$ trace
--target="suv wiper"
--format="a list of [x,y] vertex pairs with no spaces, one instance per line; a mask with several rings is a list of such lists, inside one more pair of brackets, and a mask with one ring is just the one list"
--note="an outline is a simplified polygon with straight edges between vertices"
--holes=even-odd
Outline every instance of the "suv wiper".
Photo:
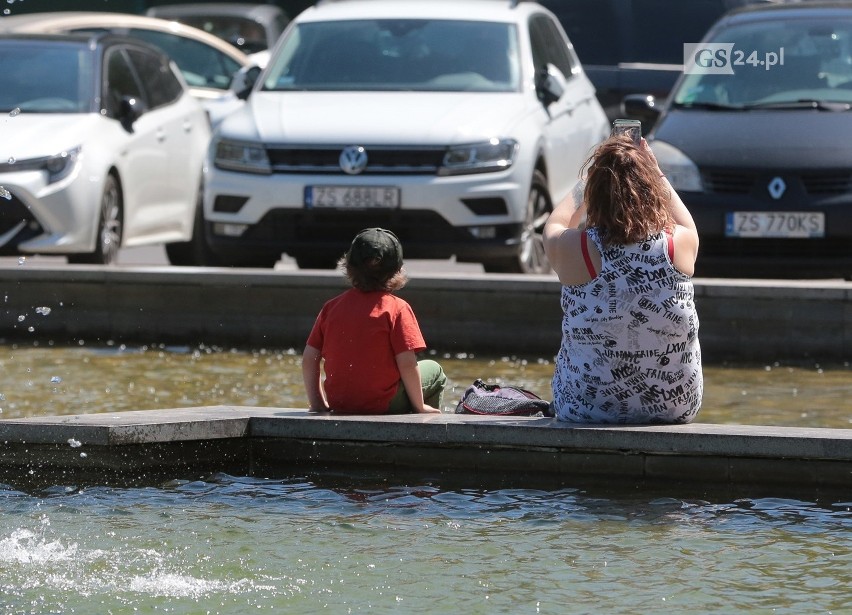
[[813,99],[799,99],[792,101],[782,101],[758,103],[752,103],[743,105],[743,109],[777,109],[784,110],[788,109],[792,110],[799,109],[812,109],[826,111],[848,111],[852,108],[852,104],[844,102]]
[[694,101],[696,102],[682,103],[673,103],[673,106],[677,108],[726,111],[733,110],[743,110],[743,105],[732,105],[723,103],[700,101]]

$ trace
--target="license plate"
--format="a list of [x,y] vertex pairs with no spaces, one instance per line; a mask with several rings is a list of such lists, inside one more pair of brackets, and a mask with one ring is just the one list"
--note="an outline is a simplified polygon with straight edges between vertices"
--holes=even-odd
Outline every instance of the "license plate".
[[823,212],[731,212],[726,215],[725,236],[730,237],[761,238],[820,238],[825,236],[825,217]]
[[316,208],[398,208],[400,203],[400,189],[396,187],[358,186],[307,186],[305,190],[305,206]]

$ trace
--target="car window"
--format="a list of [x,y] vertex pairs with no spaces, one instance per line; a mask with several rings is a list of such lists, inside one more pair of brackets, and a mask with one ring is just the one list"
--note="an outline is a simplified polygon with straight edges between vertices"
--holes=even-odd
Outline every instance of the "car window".
[[156,31],[131,28],[130,34],[157,46],[173,59],[183,75],[185,80],[189,86],[228,89],[234,75],[241,67],[239,63],[221,51],[204,43],[188,38]]
[[128,59],[121,48],[109,49],[105,59],[106,72],[105,95],[105,105],[108,117],[117,118],[120,114],[121,100],[126,97],[136,98],[147,103]]
[[530,35],[533,54],[533,59],[536,70],[544,70],[549,63],[555,66],[562,72],[564,77],[568,78],[572,76],[575,63],[568,50],[567,44],[556,26],[550,17],[540,14],[530,18]]
[[129,57],[135,67],[146,90],[149,108],[155,108],[172,103],[180,97],[183,91],[182,86],[171,70],[167,61],[160,56],[140,49],[128,49]]
[[80,113],[90,110],[93,96],[92,85],[92,67],[91,54],[79,45],[50,44],[34,41],[6,40],[0,44],[0,73],[2,80],[0,91],[0,110],[8,113],[17,108],[24,113]]
[[519,89],[520,76],[517,31],[513,24],[454,20],[403,19],[371,20],[302,23],[291,30],[285,44],[271,63],[262,88],[268,90],[403,90],[430,91],[515,91]]
[[712,104],[733,106],[792,103],[811,100],[846,103],[852,103],[852,20],[816,19],[777,20],[736,25],[716,32],[712,40],[733,45],[731,57],[730,71],[691,71],[685,76],[673,98],[676,104],[683,105]]
[[186,15],[179,18],[180,22],[212,34],[232,44],[245,53],[254,53],[268,48],[266,33],[262,25],[251,19],[237,16],[222,16]]

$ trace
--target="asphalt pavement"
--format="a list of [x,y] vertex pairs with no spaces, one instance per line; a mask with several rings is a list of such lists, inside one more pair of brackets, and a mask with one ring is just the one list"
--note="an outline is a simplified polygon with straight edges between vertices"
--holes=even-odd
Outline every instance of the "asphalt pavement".
[[[169,266],[164,246],[159,245],[121,249],[119,253],[117,265],[132,267],[139,266],[146,267]],[[465,274],[478,274],[484,272],[482,265],[475,263],[457,263],[453,260],[405,260],[405,267],[410,272],[446,273]],[[5,267],[17,266],[54,268],[63,266],[67,264],[65,257],[57,257],[36,255],[24,257],[0,257],[0,266]],[[275,266],[275,270],[296,270],[295,261],[285,255]]]

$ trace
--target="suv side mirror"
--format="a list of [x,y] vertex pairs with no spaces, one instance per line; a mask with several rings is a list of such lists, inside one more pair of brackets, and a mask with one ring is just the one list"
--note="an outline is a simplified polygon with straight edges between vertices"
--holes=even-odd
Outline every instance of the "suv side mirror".
[[243,100],[247,99],[257,80],[261,72],[261,68],[253,64],[252,66],[244,67],[235,73],[231,83],[230,90],[233,91],[238,98]]
[[539,100],[547,107],[556,102],[563,96],[566,88],[566,80],[564,76],[558,68],[552,64],[547,64],[546,67],[537,72],[536,79],[536,89]]
[[656,99],[652,94],[632,94],[624,97],[622,101],[622,110],[625,117],[638,118],[643,122],[643,126],[651,127],[655,124],[661,113],[661,109],[658,107]]

